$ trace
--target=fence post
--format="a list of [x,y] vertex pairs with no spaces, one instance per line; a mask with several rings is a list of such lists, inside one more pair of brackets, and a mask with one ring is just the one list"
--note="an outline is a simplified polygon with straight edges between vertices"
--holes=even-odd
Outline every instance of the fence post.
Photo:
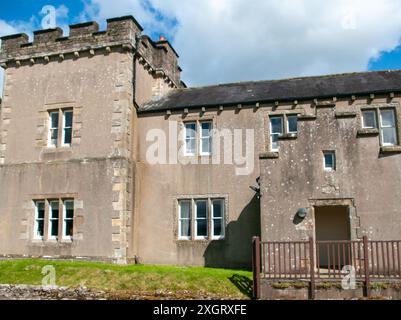
[[315,298],[315,257],[314,259],[315,254],[315,250],[314,241],[313,237],[310,237],[309,240],[309,246],[310,266],[310,297],[313,301]]
[[365,297],[369,297],[370,295],[370,284],[369,265],[369,259],[368,240],[367,236],[363,236],[363,243],[364,251],[363,249],[364,255],[364,263],[365,279],[364,286],[365,284],[364,293]]
[[252,242],[253,248],[252,252],[253,278],[253,298],[256,299],[260,299],[261,293],[260,283],[261,279],[260,268],[261,257],[260,242],[260,238],[258,237],[253,237]]

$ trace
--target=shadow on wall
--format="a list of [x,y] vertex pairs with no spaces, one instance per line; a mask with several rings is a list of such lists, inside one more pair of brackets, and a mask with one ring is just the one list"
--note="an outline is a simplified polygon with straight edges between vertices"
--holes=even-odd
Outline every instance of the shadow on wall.
[[245,208],[242,211],[237,221],[233,221],[228,224],[226,228],[226,238],[222,241],[214,241],[209,244],[204,253],[205,265],[206,267],[217,268],[223,268],[246,269],[248,270],[252,268],[252,237],[256,236],[260,236],[260,231],[261,227],[260,222],[260,200],[255,195]]

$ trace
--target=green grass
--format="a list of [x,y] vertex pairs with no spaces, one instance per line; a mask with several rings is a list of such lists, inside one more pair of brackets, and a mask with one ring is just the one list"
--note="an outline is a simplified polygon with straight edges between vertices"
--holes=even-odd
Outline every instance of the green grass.
[[252,276],[251,272],[234,270],[193,267],[154,266],[140,265],[120,266],[103,263],[60,261],[54,261],[35,259],[28,259],[24,260],[0,260],[0,284],[16,284],[41,285],[43,276],[41,272],[43,267],[47,265],[53,265],[56,271],[56,286],[77,287],[82,285],[90,289],[102,290],[110,292],[131,292],[149,294],[159,291],[166,291],[177,293],[186,291],[194,295],[203,294],[210,294],[216,296],[238,298],[247,298],[250,294],[250,287]]

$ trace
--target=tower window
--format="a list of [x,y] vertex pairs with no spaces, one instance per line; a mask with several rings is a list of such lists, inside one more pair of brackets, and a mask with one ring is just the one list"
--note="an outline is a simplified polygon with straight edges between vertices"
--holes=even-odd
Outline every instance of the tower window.
[[72,140],[73,118],[73,109],[58,109],[60,110],[49,111],[48,138],[48,147],[55,148],[60,146],[67,147],[71,146]]
[[326,151],[323,153],[324,157],[324,170],[327,171],[335,171],[336,169],[336,159],[335,152],[333,151]]

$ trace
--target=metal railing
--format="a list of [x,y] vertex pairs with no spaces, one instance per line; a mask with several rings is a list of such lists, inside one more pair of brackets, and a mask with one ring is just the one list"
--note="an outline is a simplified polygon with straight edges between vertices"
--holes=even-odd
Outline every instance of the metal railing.
[[307,241],[275,241],[261,242],[259,237],[254,237],[253,242],[254,297],[260,297],[260,279],[266,279],[274,281],[293,280],[309,281],[311,285],[311,296],[314,297],[315,281],[340,281],[352,271],[356,280],[364,283],[365,296],[369,296],[370,279],[377,279],[389,280],[394,279],[401,279],[401,241],[370,241],[365,237],[360,241],[314,241],[312,237]]

